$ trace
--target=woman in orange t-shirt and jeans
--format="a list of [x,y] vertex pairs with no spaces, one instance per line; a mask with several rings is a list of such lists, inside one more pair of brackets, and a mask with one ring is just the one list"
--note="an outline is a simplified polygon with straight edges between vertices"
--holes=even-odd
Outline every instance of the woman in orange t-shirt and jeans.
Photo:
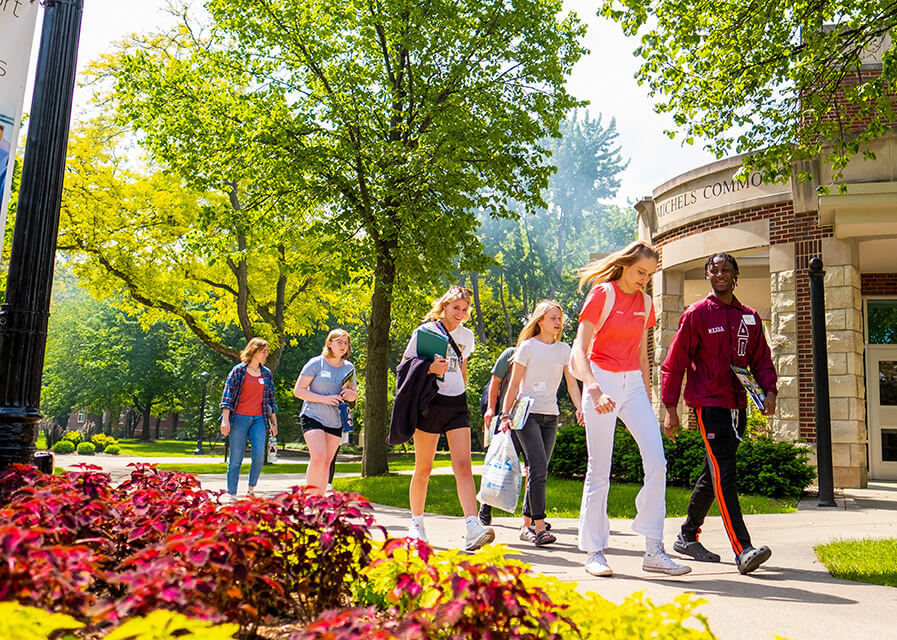
[[598,576],[609,576],[613,573],[604,555],[609,542],[610,527],[607,512],[607,500],[616,422],[619,416],[638,444],[645,474],[643,485],[636,499],[637,514],[631,528],[646,537],[643,570],[680,576],[691,571],[689,567],[678,564],[666,555],[662,542],[665,511],[666,463],[658,420],[651,406],[649,364],[647,350],[647,329],[656,325],[653,306],[644,289],[658,266],[659,256],[653,246],[638,240],[619,251],[580,270],[580,287],[588,283],[593,285],[580,313],[580,322],[571,355],[572,369],[584,384],[582,406],[586,427],[588,463],[583,492],[579,530],[579,549],[588,552],[585,571]]

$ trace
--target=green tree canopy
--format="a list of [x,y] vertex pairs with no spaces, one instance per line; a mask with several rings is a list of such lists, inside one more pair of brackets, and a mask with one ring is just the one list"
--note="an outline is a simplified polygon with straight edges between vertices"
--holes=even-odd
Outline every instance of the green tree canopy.
[[[672,114],[676,130],[686,141],[703,140],[719,157],[733,152],[749,154],[748,163],[773,178],[784,179],[792,174],[793,161],[807,161],[822,154],[837,172],[870,141],[883,134],[896,122],[893,86],[897,78],[897,42],[886,36],[897,23],[897,6],[890,0],[779,1],[773,0],[746,3],[733,0],[603,0],[601,14],[620,23],[626,35],[641,34],[641,46],[634,52],[644,60],[636,78],[649,87],[659,112]],[[873,53],[881,63],[879,72],[870,73],[863,63]],[[798,171],[800,179],[809,179],[809,173]]]
[[316,242],[303,255],[349,258],[340,272],[348,281],[373,281],[367,338],[365,474],[386,472],[387,382],[393,302],[402,306],[451,270],[456,255],[475,255],[479,251],[474,210],[483,209],[496,216],[510,216],[509,200],[538,203],[550,172],[539,140],[556,133],[565,113],[577,103],[564,89],[567,74],[583,51],[578,41],[584,29],[574,15],[560,16],[561,0],[526,0],[512,4],[499,0],[380,1],[207,0],[204,5],[210,19],[203,30],[187,17],[178,32],[140,40],[111,62],[122,120],[135,129],[155,158],[187,179],[191,186],[222,191],[228,183],[249,191],[251,202],[281,202],[288,217],[302,211],[312,212],[306,223]]

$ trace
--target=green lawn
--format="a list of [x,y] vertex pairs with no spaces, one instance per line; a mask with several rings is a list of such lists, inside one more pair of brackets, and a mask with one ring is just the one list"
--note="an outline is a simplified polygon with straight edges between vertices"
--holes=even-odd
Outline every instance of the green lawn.
[[[227,470],[227,463],[188,463],[168,463],[156,465],[158,469],[177,471],[193,474],[224,474]],[[278,462],[279,463],[266,465],[263,470],[262,474],[297,474],[306,472],[307,463],[300,463]],[[361,463],[338,463],[336,469],[337,473],[361,473]],[[241,466],[241,473],[249,473],[250,462],[244,462]]]
[[897,587],[897,539],[882,539],[842,540],[815,547],[815,551],[820,560],[835,578],[888,586]]
[[[375,503],[407,508],[410,477],[402,474],[368,478],[335,478],[334,487],[339,490],[359,493]],[[547,487],[547,517],[578,517],[583,483],[577,480],[550,478]],[[426,508],[427,512],[458,516],[463,515],[458,501],[453,476],[433,475],[430,480]],[[636,514],[634,501],[641,485],[612,483],[608,500],[608,513],[611,518],[634,518]],[[780,500],[759,496],[739,496],[743,512],[747,514],[766,513],[788,513],[796,510],[797,500]],[[691,490],[686,488],[668,487],[666,495],[668,517],[685,517]],[[710,515],[720,515],[715,504]],[[479,476],[474,478],[479,486]]]
[[[160,440],[145,442],[135,439],[119,439],[120,455],[147,457],[169,457],[194,456],[193,452],[196,448],[196,441]],[[206,443],[204,443],[205,455],[211,456]]]

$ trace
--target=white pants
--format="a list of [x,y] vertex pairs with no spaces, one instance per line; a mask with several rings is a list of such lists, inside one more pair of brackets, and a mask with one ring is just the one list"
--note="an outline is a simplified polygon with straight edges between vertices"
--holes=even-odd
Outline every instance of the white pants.
[[616,421],[619,416],[634,438],[640,450],[644,472],[644,483],[636,498],[637,515],[632,524],[632,529],[650,539],[662,540],[665,514],[666,462],[662,443],[660,427],[644,385],[641,371],[615,372],[606,371],[590,362],[593,374],[602,391],[615,401],[615,409],[610,413],[598,414],[589,395],[583,392],[583,405],[589,458],[583,491],[579,529],[579,549],[586,552],[602,551],[608,547],[610,527],[607,511],[607,501]]

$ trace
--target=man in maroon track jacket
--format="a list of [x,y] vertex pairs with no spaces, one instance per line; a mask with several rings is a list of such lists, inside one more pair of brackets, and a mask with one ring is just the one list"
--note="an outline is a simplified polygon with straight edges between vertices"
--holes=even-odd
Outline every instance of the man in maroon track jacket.
[[733,295],[739,271],[736,259],[723,252],[708,257],[704,275],[710,282],[713,293],[686,309],[662,367],[662,400],[667,410],[663,428],[667,436],[674,440],[681,426],[677,410],[683,375],[688,372],[684,395],[686,405],[694,410],[706,450],[705,462],[690,499],[686,520],[674,544],[676,551],[701,561],[719,562],[720,556],[707,550],[699,540],[700,529],[715,498],[718,503],[725,528],[735,554],[737,569],[743,574],[752,572],[771,556],[771,551],[766,545],[754,549],[743,519],[736,490],[736,450],[746,427],[746,393],[729,365],[748,367],[766,395],[763,415],[772,415],[775,410],[777,376],[759,316],[754,310],[740,303]]

